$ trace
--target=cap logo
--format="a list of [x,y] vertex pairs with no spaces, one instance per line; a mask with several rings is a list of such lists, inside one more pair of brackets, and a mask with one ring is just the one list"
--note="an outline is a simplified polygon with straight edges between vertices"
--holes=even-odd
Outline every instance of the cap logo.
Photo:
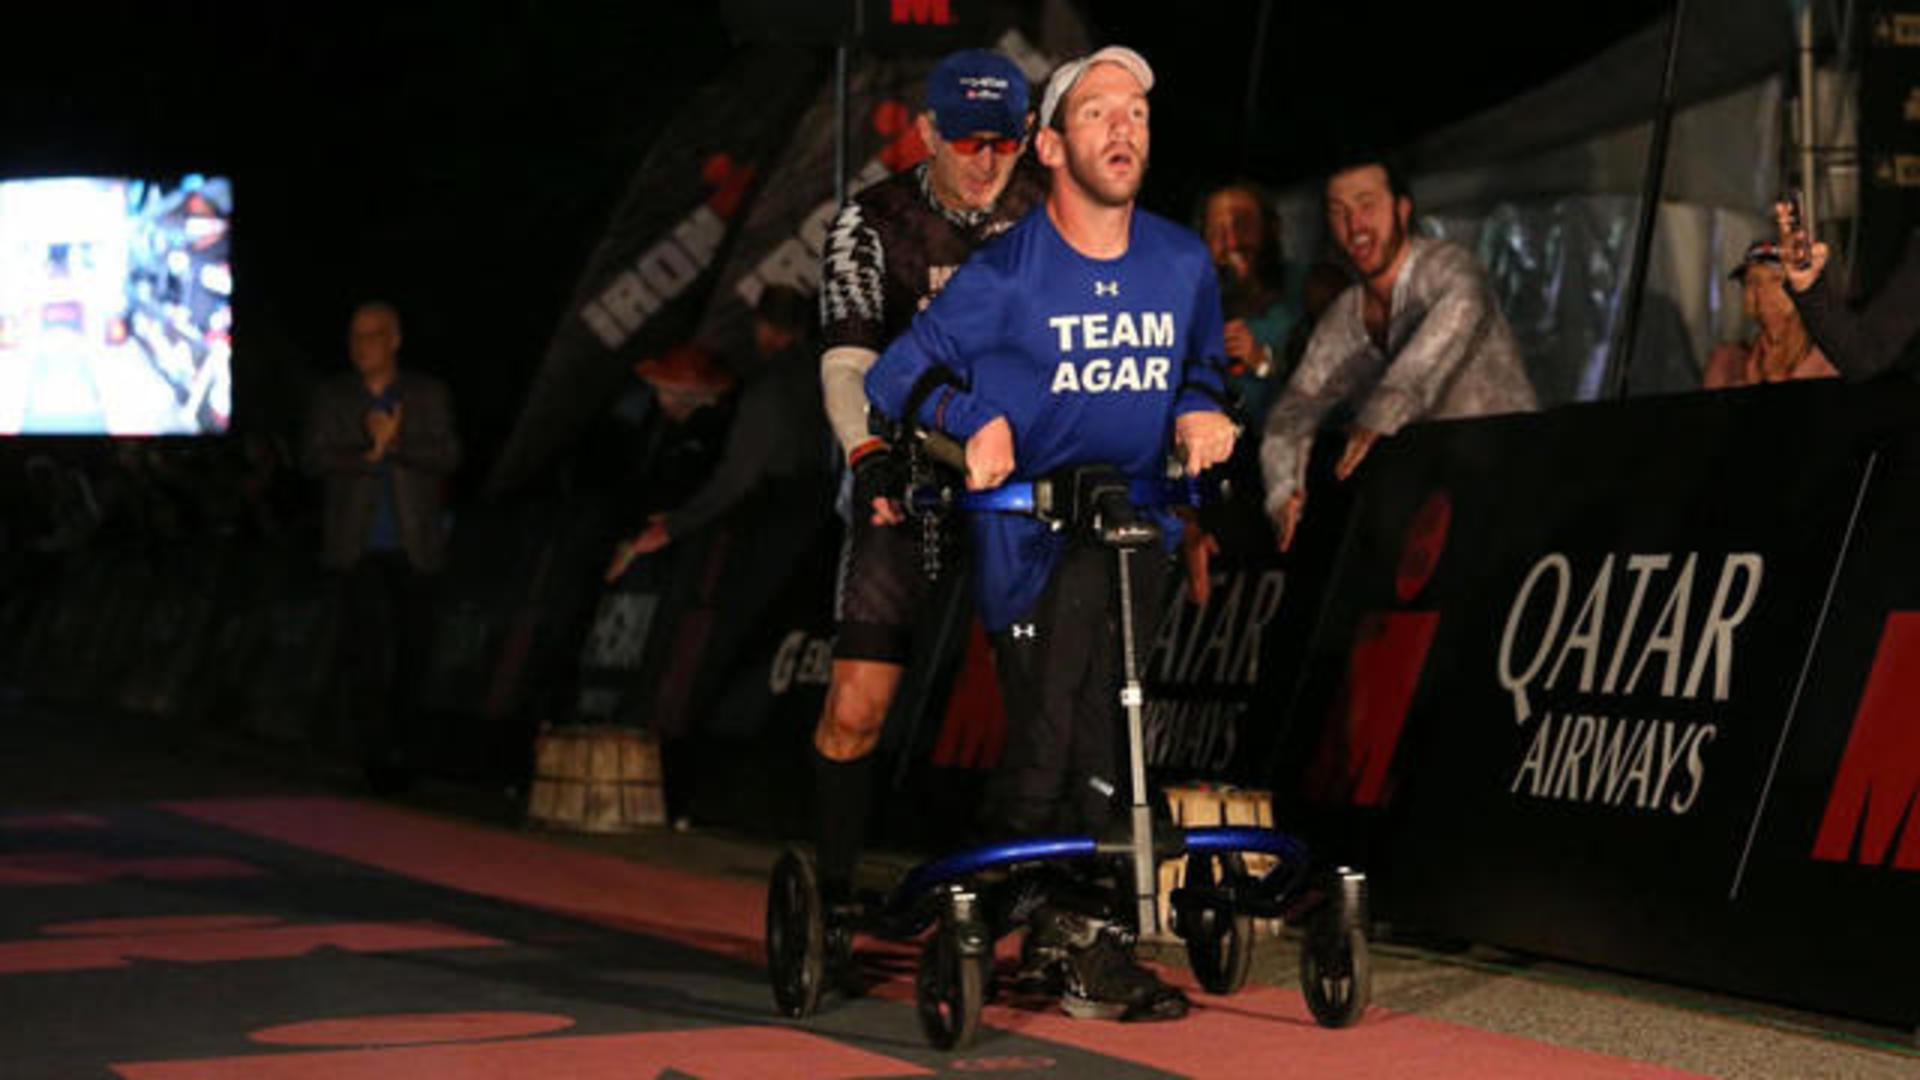
[[967,100],[977,100],[998,101],[1002,99],[1008,86],[1007,80],[988,76],[973,76],[961,77],[958,81],[964,89],[964,95]]

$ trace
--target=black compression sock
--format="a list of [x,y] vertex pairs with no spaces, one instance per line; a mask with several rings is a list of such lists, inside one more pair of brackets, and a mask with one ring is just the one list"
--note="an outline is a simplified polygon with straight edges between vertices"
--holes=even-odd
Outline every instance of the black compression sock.
[[826,758],[816,747],[813,751],[815,782],[815,835],[820,882],[823,894],[831,900],[844,899],[851,896],[856,864],[866,833],[873,756],[869,754],[853,761],[841,762]]

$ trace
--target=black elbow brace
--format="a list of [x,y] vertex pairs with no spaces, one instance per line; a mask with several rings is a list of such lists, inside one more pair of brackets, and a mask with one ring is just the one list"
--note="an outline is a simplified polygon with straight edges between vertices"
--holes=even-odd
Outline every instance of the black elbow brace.
[[877,410],[869,409],[869,431],[894,445],[903,447],[912,441],[911,436],[918,424],[916,418],[922,406],[938,389],[948,386],[962,389],[965,384],[953,370],[943,365],[932,365],[918,377],[910,388],[899,418],[889,418]]

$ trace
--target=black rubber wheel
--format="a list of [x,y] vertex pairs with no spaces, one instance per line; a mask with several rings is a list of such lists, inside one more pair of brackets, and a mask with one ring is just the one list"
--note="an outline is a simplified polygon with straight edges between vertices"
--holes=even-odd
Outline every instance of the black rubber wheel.
[[[1205,907],[1192,910],[1183,917],[1181,927],[1191,970],[1196,980],[1207,992],[1218,995],[1234,994],[1244,986],[1249,976],[1255,949],[1253,920],[1250,915]],[[1243,858],[1237,853],[1220,854],[1190,854],[1187,858],[1184,886],[1191,889],[1206,889],[1228,880],[1243,880],[1247,877]]]
[[971,1044],[977,1033],[984,995],[983,974],[985,967],[976,959],[961,955],[955,933],[944,923],[934,931],[923,948],[916,975],[916,1004],[922,1028],[930,1045],[943,1051],[963,1049]]
[[1337,904],[1329,903],[1310,919],[1303,940],[1299,967],[1301,988],[1310,1011],[1319,1025],[1329,1028],[1343,1028],[1357,1023],[1364,1014],[1370,999],[1370,958],[1365,931],[1344,917]]
[[789,849],[778,860],[770,878],[766,918],[766,945],[769,974],[777,1010],[783,1016],[803,1019],[816,1011],[826,979],[825,923],[823,905],[811,856],[799,849]]

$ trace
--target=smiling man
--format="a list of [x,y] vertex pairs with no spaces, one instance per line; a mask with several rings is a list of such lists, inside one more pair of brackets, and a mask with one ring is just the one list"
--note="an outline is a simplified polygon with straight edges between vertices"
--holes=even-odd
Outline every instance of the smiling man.
[[[1220,407],[1224,325],[1210,251],[1194,233],[1134,207],[1149,157],[1151,68],[1136,51],[1114,45],[1059,67],[1043,95],[1035,151],[1052,176],[1047,201],[972,259],[870,370],[865,385],[875,407],[891,417],[915,407],[914,420],[963,442],[968,488],[1042,479],[1068,466],[1103,464],[1138,482],[1162,477],[1169,453],[1177,449],[1191,474],[1228,457],[1236,431]],[[976,595],[989,634],[1009,723],[1005,750],[990,783],[986,811],[991,828],[1010,833],[1101,833],[1127,777],[1117,735],[1118,607],[1113,553],[1076,530],[1056,530],[1031,515],[978,514],[971,517]],[[1063,1009],[1076,1018],[1167,1019],[1185,1014],[1186,999],[1133,960],[1123,928],[1053,898],[1028,914],[1030,958],[1055,965],[1063,980]],[[1136,559],[1135,617],[1157,617],[1167,560]],[[1179,536],[1179,520],[1152,506],[1170,547]],[[916,407],[916,389],[934,384],[943,368],[951,380]]]
[[1376,157],[1364,157],[1335,170],[1325,182],[1325,205],[1330,236],[1358,278],[1324,313],[1286,390],[1267,416],[1261,456],[1268,511],[1277,521],[1281,550],[1289,549],[1306,502],[1305,472],[1315,432],[1327,414],[1341,402],[1352,402],[1356,415],[1335,473],[1342,481],[1354,473],[1376,440],[1418,420],[1534,410],[1538,406],[1515,340],[1476,258],[1461,245],[1411,234],[1412,198],[1393,165]]

